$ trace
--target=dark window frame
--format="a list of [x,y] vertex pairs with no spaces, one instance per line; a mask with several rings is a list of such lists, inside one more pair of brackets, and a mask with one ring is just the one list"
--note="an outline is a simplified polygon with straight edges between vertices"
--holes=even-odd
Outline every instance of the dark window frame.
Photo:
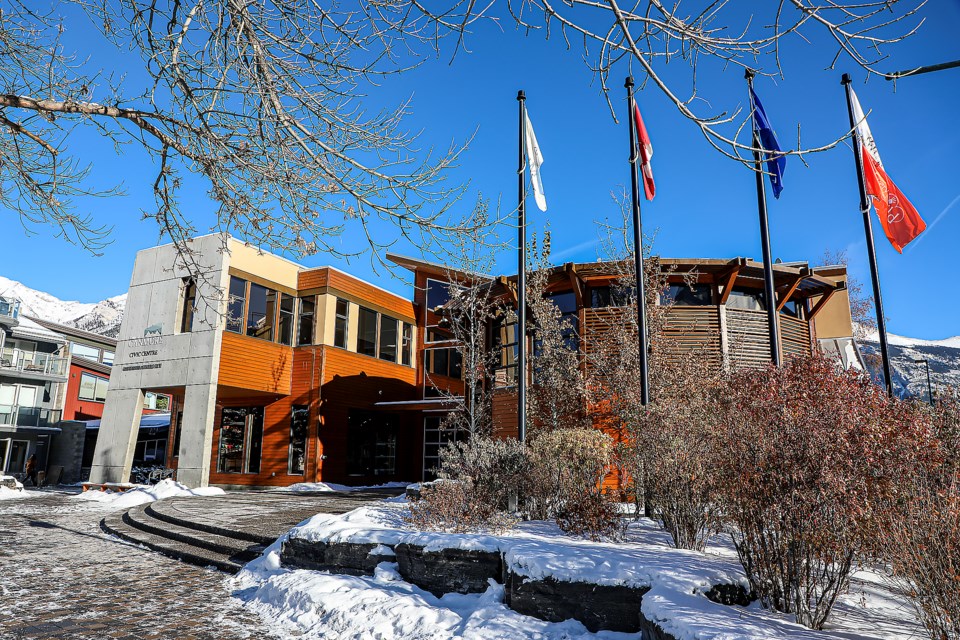
[[[377,357],[378,352],[379,332],[379,312],[359,305],[357,316],[357,344],[356,351],[358,354],[373,357]],[[369,339],[369,337],[371,327],[366,326],[368,322],[372,322],[372,343]]]
[[[248,288],[249,282],[236,276],[230,276],[230,282],[228,286],[228,300],[227,313],[225,321],[225,330],[242,335],[245,333],[246,305],[248,294]],[[234,284],[239,284],[243,293],[237,293]],[[238,302],[239,304],[239,310],[235,309]]]
[[[293,346],[295,331],[295,322],[297,307],[297,298],[283,292],[277,292],[277,308],[276,337],[277,343],[286,346]],[[284,310],[284,304],[289,300],[289,310]]]
[[195,280],[191,277],[187,277],[182,280],[181,300],[181,312],[180,333],[185,333],[192,332],[196,309],[197,286]]
[[[317,303],[316,296],[305,296],[300,298],[297,306],[298,320],[296,330],[296,346],[302,346],[315,344],[315,336]],[[308,327],[309,335],[305,342],[303,332]],[[309,312],[305,310],[308,304],[311,305]]]
[[[334,346],[340,348],[347,349],[349,344],[349,333],[350,305],[349,301],[341,298],[336,298],[335,309],[334,338]],[[345,312],[341,315],[339,308],[342,302],[344,306]]]
[[[352,409],[348,412],[347,425],[347,440],[346,471],[347,475],[356,477],[383,476],[397,476],[397,444],[399,440],[399,418],[394,414]],[[383,464],[389,460],[389,467]]]
[[[309,405],[292,405],[291,410],[291,419],[289,436],[288,455],[288,466],[287,475],[305,476],[306,461],[308,449],[309,436],[310,414]],[[301,450],[302,458],[300,464],[299,471],[294,468],[295,451]],[[295,438],[299,438],[300,449],[295,448]],[[298,429],[302,429],[302,435],[295,434]],[[303,420],[303,424],[297,424],[298,418]]]

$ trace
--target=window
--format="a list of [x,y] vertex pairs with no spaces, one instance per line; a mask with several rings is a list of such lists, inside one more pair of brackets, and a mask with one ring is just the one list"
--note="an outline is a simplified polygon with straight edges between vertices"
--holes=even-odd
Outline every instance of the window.
[[668,285],[661,295],[661,302],[664,304],[672,304],[678,306],[702,306],[712,304],[712,285],[696,283],[692,284],[679,283]]
[[288,470],[288,474],[295,475],[304,475],[306,456],[306,448],[309,424],[309,407],[304,405],[293,405],[291,416]]
[[228,309],[226,323],[226,330],[238,333],[242,333],[246,292],[246,281],[231,275],[229,288]]
[[337,299],[336,308],[334,339],[334,346],[347,349],[348,325],[349,303],[345,300]]
[[373,356],[377,356],[377,327],[378,313],[360,306],[358,316],[358,333],[357,352],[364,355]]
[[800,319],[801,310],[803,307],[802,303],[794,299],[792,299],[787,301],[781,309],[779,313]]
[[306,345],[313,344],[314,323],[316,307],[316,299],[314,296],[306,297],[300,299],[300,308],[297,345]]
[[157,409],[157,401],[158,397],[156,393],[152,392],[146,392],[144,395],[144,399],[143,408],[153,410]]
[[347,470],[347,475],[374,476],[387,476],[396,474],[397,419],[394,415],[363,411],[351,410],[348,415]]
[[136,445],[134,456],[134,460],[145,464],[156,465],[160,465],[164,464],[165,458],[167,439],[157,439],[152,440],[139,441]]
[[494,382],[496,387],[514,386],[517,382],[519,343],[517,336],[517,323],[515,318],[509,321],[503,320],[494,327],[494,341],[499,351],[499,361],[495,369]]
[[620,284],[609,285],[611,286],[593,287],[591,290],[591,308],[622,307],[633,305],[636,299],[636,289],[633,285],[628,286]]
[[381,315],[380,320],[380,333],[379,358],[385,360],[396,363],[397,357],[398,320],[390,317]]
[[[430,373],[460,379],[462,375],[462,354],[456,347],[436,347],[424,349],[425,364],[426,370]],[[434,330],[428,330],[427,336],[428,342],[432,343],[450,341],[450,338]]]
[[112,351],[102,351],[102,361],[104,364],[108,364],[112,365],[116,354]]
[[250,283],[248,303],[246,335],[267,340],[273,340],[273,326],[276,309],[276,292],[256,283]]
[[407,365],[411,365],[412,353],[413,331],[412,325],[408,323],[403,323],[402,328],[402,337],[401,360],[402,364]]
[[176,425],[174,443],[174,448],[172,453],[173,457],[179,457],[182,429],[183,411],[178,411],[176,415]]
[[182,296],[181,303],[182,304],[180,333],[192,332],[193,321],[195,312],[197,289],[195,281],[191,278],[184,278],[181,286],[182,292]]
[[574,351],[578,350],[579,346],[579,337],[578,333],[579,325],[579,319],[575,294],[572,292],[562,292],[547,294],[547,298],[556,306],[561,313],[560,324],[562,335],[567,348]]
[[280,302],[279,311],[278,338],[279,343],[290,346],[292,344],[293,334],[294,310],[294,297],[283,293],[279,293]]
[[426,289],[426,302],[428,310],[433,311],[447,303],[450,298],[450,291],[451,283],[428,279]]
[[101,350],[98,348],[83,344],[73,342],[70,349],[72,355],[84,358],[96,362],[100,362]]
[[750,289],[739,287],[734,287],[731,291],[726,304],[728,308],[755,310],[765,310],[764,297],[762,291],[755,289]]
[[431,481],[436,479],[435,471],[439,466],[441,450],[451,443],[465,439],[467,432],[462,430],[447,428],[442,428],[442,418],[438,416],[426,416],[424,420],[424,442],[423,481]]
[[103,378],[87,373],[81,373],[81,378],[78,399],[83,400],[101,402],[105,402],[109,379]]
[[221,420],[218,471],[222,473],[259,473],[261,456],[263,428],[263,407],[224,407],[222,413]]

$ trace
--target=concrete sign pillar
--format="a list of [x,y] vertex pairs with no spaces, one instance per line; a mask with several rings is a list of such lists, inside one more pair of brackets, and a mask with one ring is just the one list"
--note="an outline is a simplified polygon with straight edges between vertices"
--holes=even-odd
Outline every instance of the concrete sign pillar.
[[144,401],[144,392],[140,389],[108,390],[98,440],[95,457],[91,470],[90,481],[98,483],[109,482],[121,483],[129,481]]
[[213,427],[216,415],[216,394],[217,388],[215,384],[196,384],[186,386],[181,423],[181,432],[176,480],[192,488],[208,486],[211,459]]

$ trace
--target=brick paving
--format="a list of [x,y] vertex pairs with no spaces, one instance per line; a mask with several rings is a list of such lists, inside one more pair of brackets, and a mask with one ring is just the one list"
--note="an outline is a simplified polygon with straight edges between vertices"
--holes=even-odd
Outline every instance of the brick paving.
[[72,640],[204,640],[265,639],[277,637],[228,593],[225,573],[186,564],[114,539],[100,531],[99,521],[108,511],[95,503],[77,500],[62,494],[51,493],[45,496],[0,502],[0,640],[43,639]]

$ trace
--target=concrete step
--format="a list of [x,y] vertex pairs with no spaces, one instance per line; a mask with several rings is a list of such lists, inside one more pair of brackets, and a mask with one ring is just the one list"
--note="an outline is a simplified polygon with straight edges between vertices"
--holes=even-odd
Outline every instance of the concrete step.
[[198,529],[193,526],[184,526],[168,522],[154,517],[149,503],[127,510],[124,519],[127,524],[151,534],[226,555],[239,562],[247,562],[259,556],[263,551],[264,545],[230,536],[221,535]]
[[[210,507],[217,503],[215,498],[204,498],[204,505],[188,505],[199,508],[185,510],[177,507],[184,503],[176,498],[149,503],[146,507],[145,513],[155,519],[177,526],[222,537],[235,539],[258,545],[267,546],[273,543],[278,536],[270,533],[265,534],[257,531],[245,530],[238,527],[230,528],[210,516]],[[185,498],[181,500],[199,500],[196,498]]]
[[200,566],[211,566],[228,573],[236,573],[242,568],[243,563],[235,559],[230,555],[214,551],[161,536],[145,531],[130,524],[124,512],[110,514],[102,519],[100,525],[104,531],[133,543],[142,545],[161,554],[192,564]]

